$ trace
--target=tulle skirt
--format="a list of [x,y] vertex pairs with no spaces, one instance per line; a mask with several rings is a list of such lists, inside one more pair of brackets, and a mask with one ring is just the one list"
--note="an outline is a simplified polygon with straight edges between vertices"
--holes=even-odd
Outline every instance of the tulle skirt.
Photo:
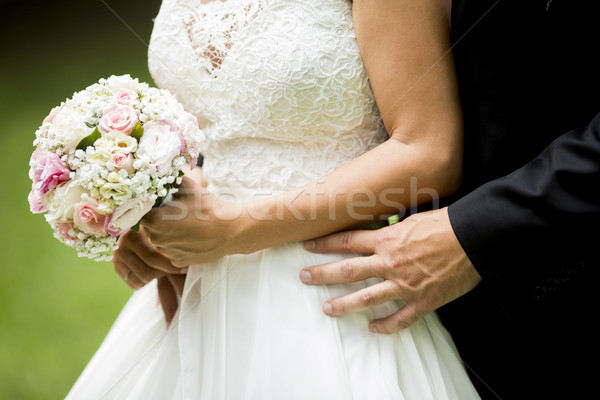
[[371,319],[388,315],[398,309],[398,303],[390,302],[369,311],[332,319],[323,314],[322,305],[325,300],[355,291],[376,281],[324,286],[307,286],[298,279],[301,268],[344,258],[340,255],[323,255],[308,253],[298,242],[246,255],[231,255],[212,263],[190,267],[180,308],[171,326],[167,329],[157,298],[156,285],[152,283],[133,294],[104,341],[68,395],[67,399],[142,399],[146,400],[187,399],[322,399],[333,400],[368,399],[463,400],[479,398],[468,377],[451,338],[434,313],[427,315],[409,328],[392,335],[374,334],[367,329]]

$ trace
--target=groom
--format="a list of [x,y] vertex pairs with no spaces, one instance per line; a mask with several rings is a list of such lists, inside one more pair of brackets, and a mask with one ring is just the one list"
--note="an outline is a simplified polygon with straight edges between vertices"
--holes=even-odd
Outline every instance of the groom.
[[[396,224],[378,231],[361,231],[334,235],[305,243],[308,250],[319,252],[375,253],[375,257],[363,258],[304,269],[300,278],[308,284],[321,284],[353,280],[348,271],[355,276],[375,275],[389,280],[390,297],[405,299],[407,306],[397,314],[370,324],[372,331],[392,333],[419,321],[419,317],[437,308],[456,343],[473,381],[484,398],[525,399],[584,398],[596,388],[595,364],[599,337],[591,325],[598,313],[598,291],[600,204],[600,67],[600,31],[597,27],[598,1],[583,0],[454,0],[452,15],[453,48],[465,117],[465,150],[464,177],[461,190],[453,199],[443,199],[450,206],[435,213],[417,213]],[[355,294],[326,302],[333,316],[344,315],[360,301]],[[363,310],[373,305],[363,301]]]

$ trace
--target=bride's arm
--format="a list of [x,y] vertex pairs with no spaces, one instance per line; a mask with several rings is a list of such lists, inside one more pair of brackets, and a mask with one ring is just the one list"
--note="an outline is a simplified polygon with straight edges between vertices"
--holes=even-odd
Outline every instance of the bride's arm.
[[[301,188],[243,205],[232,205],[218,202],[201,188],[193,187],[189,181],[184,185],[185,193],[173,205],[177,210],[167,207],[152,213],[145,221],[153,241],[163,248],[177,266],[210,260],[225,254],[250,252],[285,243],[303,240],[341,230],[367,224],[382,215],[394,213],[432,199],[432,195],[443,197],[455,191],[460,183],[462,163],[462,123],[459,97],[450,46],[448,23],[441,0],[354,0],[353,17],[357,39],[374,94],[390,139],[320,179]],[[181,219],[171,224],[163,217],[181,212]],[[194,212],[183,213],[184,209],[194,208]]]

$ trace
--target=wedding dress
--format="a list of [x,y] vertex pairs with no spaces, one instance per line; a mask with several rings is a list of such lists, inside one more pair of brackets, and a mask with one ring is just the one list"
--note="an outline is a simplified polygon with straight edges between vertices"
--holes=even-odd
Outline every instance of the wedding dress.
[[[398,304],[393,301],[366,312],[330,319],[322,313],[323,301],[358,290],[374,282],[311,287],[300,282],[298,273],[304,267],[339,259],[344,256],[310,254],[297,242],[244,255],[231,255],[209,264],[190,266],[180,309],[167,330],[153,283],[134,293],[101,346],[69,394],[67,399],[312,399],[342,400],[359,399],[478,399],[450,337],[433,312],[409,328],[390,336],[369,332],[368,321],[396,312]],[[197,116],[204,131],[204,173],[211,191],[225,201],[243,202],[301,186],[319,178],[387,139],[364,68],[352,26],[351,3],[345,0],[235,0],[204,2],[197,0],[164,0],[155,22],[149,50],[149,68],[158,86],[172,91],[190,112]]]

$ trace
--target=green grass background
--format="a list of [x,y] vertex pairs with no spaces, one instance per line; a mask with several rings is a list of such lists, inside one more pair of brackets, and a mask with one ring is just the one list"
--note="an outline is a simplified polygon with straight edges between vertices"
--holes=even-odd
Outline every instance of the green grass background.
[[158,12],[160,1],[114,0],[44,1],[0,1],[0,375],[0,399],[62,399],[97,348],[131,293],[115,274],[110,263],[78,258],[74,251],[54,238],[42,215],[34,215],[29,212],[27,197],[31,184],[28,175],[28,163],[35,131],[51,108],[101,77],[127,73],[153,85],[147,66],[147,47],[153,24],[152,19]]

